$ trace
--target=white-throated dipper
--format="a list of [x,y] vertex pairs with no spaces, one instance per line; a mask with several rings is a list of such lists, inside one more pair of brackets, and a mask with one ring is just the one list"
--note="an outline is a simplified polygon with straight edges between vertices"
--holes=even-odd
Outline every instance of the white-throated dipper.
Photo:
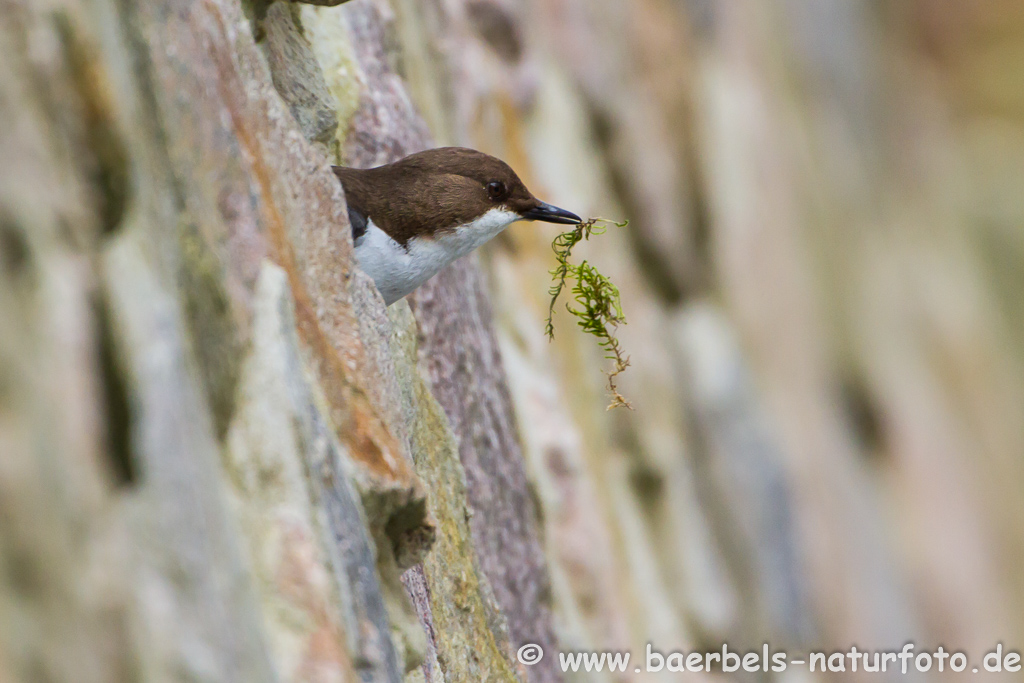
[[362,270],[371,277],[388,305],[405,297],[450,263],[484,244],[515,221],[534,220],[565,224],[577,224],[582,220],[573,213],[550,205],[534,197],[517,175],[505,162],[486,154],[466,148],[446,147],[416,153],[391,164],[369,169],[332,167],[345,191],[357,260]]

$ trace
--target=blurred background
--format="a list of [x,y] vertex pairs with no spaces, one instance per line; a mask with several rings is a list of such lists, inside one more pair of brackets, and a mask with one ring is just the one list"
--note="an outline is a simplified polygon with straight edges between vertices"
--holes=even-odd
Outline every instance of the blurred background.
[[[466,2],[466,20],[483,45],[445,46],[453,79],[451,107],[415,87],[421,54],[405,67],[418,103],[441,141],[484,148],[522,169],[533,191],[585,215],[630,219],[629,228],[596,238],[581,253],[620,283],[628,325],[619,332],[633,364],[620,383],[637,410],[606,413],[599,359],[563,311],[552,348],[541,335],[552,229],[517,225],[487,249],[499,327],[531,473],[540,481],[553,572],[592,635],[619,623],[635,642],[772,643],[829,649],[900,647],[906,641],[986,652],[999,642],[1020,643],[1024,548],[1024,278],[1024,5],[1013,0],[873,2],[786,0],[756,3],[669,0]],[[600,510],[610,551],[587,545],[591,506]],[[625,574],[629,584],[605,594]]]
[[[1024,638],[1024,10],[1021,0],[360,0],[349,2],[0,0],[0,445],[0,681],[228,680],[401,681],[709,680],[708,674],[560,675],[553,654],[533,669],[516,664],[513,652],[525,641],[571,650],[751,650],[870,650],[965,651],[974,666],[998,644],[1019,652]],[[620,286],[626,321],[618,336],[632,363],[618,384],[635,409],[607,411],[606,360],[563,309],[556,309],[554,341],[545,338],[554,226],[516,224],[476,254],[386,313],[364,277],[353,273],[341,195],[326,165],[375,166],[435,144],[472,146],[507,160],[537,196],[582,215],[630,220],[576,249]],[[820,678],[795,669],[743,680]],[[843,678],[885,680],[906,677],[858,672]]]

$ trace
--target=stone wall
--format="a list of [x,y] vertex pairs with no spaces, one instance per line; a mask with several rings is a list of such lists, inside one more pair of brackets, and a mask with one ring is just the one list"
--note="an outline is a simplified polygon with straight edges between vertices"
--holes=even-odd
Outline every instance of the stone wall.
[[[1020,644],[1024,546],[1024,375],[1021,85],[1024,14],[1010,1],[915,0],[890,9],[865,1],[777,0],[751,5],[675,0],[328,0],[303,4],[267,0],[0,0],[0,681],[512,681],[709,679],[706,674],[561,674],[557,650],[734,649],[899,649],[906,640],[982,654],[997,642]],[[633,219],[579,249],[620,285],[628,323],[619,333],[633,364],[620,383],[636,410],[607,412],[601,352],[558,311],[554,342],[544,337],[552,226],[520,224],[389,309],[354,264],[343,193],[328,165],[374,166],[442,143],[474,147],[504,157],[539,196],[583,214]],[[514,654],[523,643],[542,645],[548,656],[527,668]]]

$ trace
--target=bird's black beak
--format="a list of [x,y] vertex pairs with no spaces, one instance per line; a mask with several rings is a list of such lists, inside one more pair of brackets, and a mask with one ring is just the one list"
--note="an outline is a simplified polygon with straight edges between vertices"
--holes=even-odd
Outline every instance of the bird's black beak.
[[541,201],[538,206],[521,213],[522,218],[528,220],[536,220],[560,224],[578,224],[582,222],[581,218],[575,214],[566,210],[553,206]]

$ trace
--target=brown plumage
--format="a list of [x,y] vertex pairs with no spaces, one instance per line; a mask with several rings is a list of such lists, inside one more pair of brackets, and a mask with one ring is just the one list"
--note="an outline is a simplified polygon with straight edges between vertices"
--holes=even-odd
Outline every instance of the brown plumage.
[[526,218],[544,204],[532,195],[514,171],[504,161],[472,149],[447,147],[417,153],[390,164],[371,169],[357,169],[337,166],[332,168],[344,186],[348,205],[359,215],[353,216],[354,238],[361,235],[359,221],[369,219],[403,247],[415,236],[433,236],[436,232],[451,230],[466,224],[495,207],[505,208]]
[[409,294],[450,263],[468,254],[518,220],[538,220],[557,223],[580,223],[579,216],[545,203],[533,196],[512,169],[501,160],[473,150],[461,148],[441,148],[418,153],[391,164],[372,169],[333,168],[344,188],[347,199],[356,259],[363,273],[371,277],[388,305]]

